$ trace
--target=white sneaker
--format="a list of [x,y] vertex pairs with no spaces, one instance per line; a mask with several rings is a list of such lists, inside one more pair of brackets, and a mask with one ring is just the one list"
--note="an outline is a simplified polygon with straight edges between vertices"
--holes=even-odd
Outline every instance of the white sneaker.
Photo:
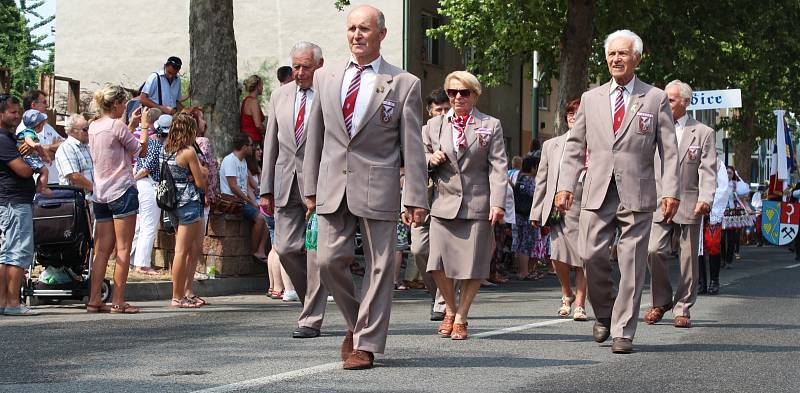
[[4,310],[3,315],[12,316],[34,316],[39,315],[39,313],[28,307],[24,305],[21,305],[17,307],[6,307]]
[[327,302],[333,302],[334,300],[333,296],[332,295],[328,295],[327,298]]
[[284,292],[283,299],[281,299],[285,302],[299,301],[298,293],[294,290],[288,290]]

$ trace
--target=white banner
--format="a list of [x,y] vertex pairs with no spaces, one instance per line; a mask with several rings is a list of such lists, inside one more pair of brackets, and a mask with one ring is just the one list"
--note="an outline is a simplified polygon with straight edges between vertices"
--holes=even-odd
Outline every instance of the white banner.
[[742,106],[741,101],[741,93],[740,89],[730,89],[726,90],[696,91],[693,94],[688,110],[722,109],[725,108],[739,108]]

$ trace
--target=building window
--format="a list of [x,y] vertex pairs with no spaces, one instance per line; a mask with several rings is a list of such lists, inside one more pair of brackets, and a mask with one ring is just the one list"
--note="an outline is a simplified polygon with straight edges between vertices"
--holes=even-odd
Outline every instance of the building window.
[[422,13],[421,17],[422,37],[422,42],[421,59],[422,63],[428,64],[439,65],[440,61],[439,49],[440,47],[440,39],[430,37],[427,33],[428,29],[438,28],[441,23],[440,17],[427,13]]
[[548,111],[549,109],[549,102],[550,96],[549,94],[545,94],[541,92],[541,88],[539,88],[538,105],[538,109],[541,110]]

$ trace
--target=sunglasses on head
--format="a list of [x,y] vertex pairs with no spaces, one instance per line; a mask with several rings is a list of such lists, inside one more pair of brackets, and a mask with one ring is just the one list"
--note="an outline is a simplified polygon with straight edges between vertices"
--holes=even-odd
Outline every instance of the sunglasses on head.
[[469,97],[471,94],[471,90],[467,89],[447,89],[446,92],[449,98],[455,98],[460,94],[461,97]]

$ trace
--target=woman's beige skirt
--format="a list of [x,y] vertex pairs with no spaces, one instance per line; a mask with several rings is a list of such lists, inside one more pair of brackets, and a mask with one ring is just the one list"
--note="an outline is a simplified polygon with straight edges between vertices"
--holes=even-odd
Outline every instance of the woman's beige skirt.
[[490,276],[490,264],[494,247],[494,234],[489,220],[447,219],[431,217],[429,237],[430,241],[430,253],[426,270],[431,271],[443,270],[448,278],[457,279],[484,279]]
[[580,257],[579,228],[580,207],[583,188],[582,183],[578,183],[575,190],[573,204],[571,208],[559,223],[550,226],[551,251],[550,260],[563,262],[569,265],[577,267],[583,267],[583,261]]

